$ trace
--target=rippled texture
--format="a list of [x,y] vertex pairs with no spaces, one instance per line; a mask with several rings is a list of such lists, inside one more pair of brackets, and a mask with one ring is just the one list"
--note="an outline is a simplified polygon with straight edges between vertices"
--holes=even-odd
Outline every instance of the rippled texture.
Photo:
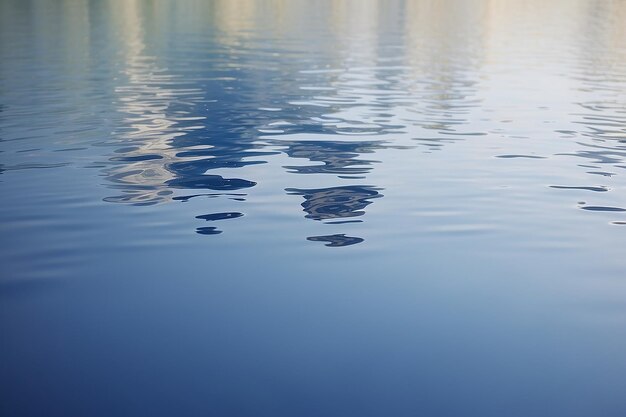
[[0,415],[5,416],[445,416],[626,416],[626,256],[626,2],[619,0],[289,0],[65,0],[5,0],[0,2],[0,196]]

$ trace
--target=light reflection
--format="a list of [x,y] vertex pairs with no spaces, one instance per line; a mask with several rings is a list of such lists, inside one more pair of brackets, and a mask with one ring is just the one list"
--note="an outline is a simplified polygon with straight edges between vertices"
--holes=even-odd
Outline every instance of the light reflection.
[[[176,105],[202,93],[199,88],[175,88],[179,77],[170,74],[158,65],[158,57],[146,55],[145,35],[140,7],[141,2],[137,0],[124,1],[116,10],[114,16],[119,22],[120,35],[124,38],[124,57],[125,65],[121,72],[125,77],[125,83],[116,87],[115,92],[118,98],[118,111],[125,115],[123,123],[113,134],[124,145],[111,160],[114,164],[106,173],[115,184],[114,188],[121,188],[123,195],[106,198],[111,202],[126,202],[138,204],[151,204],[168,201],[173,193],[167,189],[167,183],[175,179],[173,173],[167,169],[168,164],[176,160],[176,149],[171,146],[171,141],[178,136],[183,136],[192,130],[198,130],[199,126],[185,127],[181,125],[181,120],[189,120],[189,112],[183,109],[175,110]],[[203,117],[194,116],[191,120],[200,121]]]
[[[508,138],[525,138],[531,134],[527,127],[521,128],[529,112],[515,108],[509,129],[480,129],[494,122],[495,106],[504,103],[501,112],[508,108],[497,94],[487,94],[484,85],[522,69],[530,72],[556,64],[549,59],[550,45],[530,44],[516,31],[524,21],[547,21],[560,3],[540,11],[531,4],[494,2],[409,1],[386,4],[373,0],[365,2],[332,2],[331,7],[309,7],[297,2],[240,0],[219,2],[192,2],[192,8],[172,7],[170,11],[157,1],[153,6],[160,26],[172,31],[181,20],[187,20],[201,36],[185,50],[168,51],[159,26],[145,26],[146,2],[129,1],[119,8],[111,8],[111,18],[121,37],[123,64],[115,90],[117,111],[125,117],[113,132],[112,142],[120,145],[109,159],[106,174],[111,187],[120,190],[120,195],[107,197],[106,201],[145,204],[187,200],[197,196],[218,197],[253,188],[262,178],[254,178],[254,165],[270,163],[278,151],[293,159],[308,159],[313,165],[281,164],[289,173],[337,176],[336,190],[351,186],[342,181],[364,179],[381,159],[360,157],[387,149],[406,150],[417,145],[428,152],[440,151],[447,145],[496,133]],[[593,62],[612,61],[603,51],[625,51],[619,19],[626,8],[619,2],[598,3],[592,14],[584,7],[590,3],[581,1],[568,8],[569,25],[560,25],[554,35],[565,36],[580,26],[597,28],[591,37],[600,43],[564,65],[579,66],[583,97],[577,97],[581,109],[575,122],[586,129],[558,129],[562,135],[582,139],[579,151],[555,153],[589,159],[587,173],[610,178],[624,170],[623,79],[609,78]],[[611,190],[609,182],[588,184],[551,184],[554,190]],[[532,80],[538,85],[550,83],[554,75],[547,69],[545,80]],[[549,58],[514,67],[524,60],[545,55]],[[547,159],[530,151],[512,155]],[[298,26],[292,23],[309,14],[315,17]],[[293,184],[291,190],[323,190]],[[518,57],[509,56],[509,50],[517,50]],[[585,26],[583,15],[594,21]],[[244,192],[231,198],[244,200]],[[532,135],[542,131],[533,125]],[[509,159],[509,153],[494,156]],[[198,190],[219,191],[200,194]],[[474,123],[478,117],[486,124]],[[265,47],[273,43],[281,48]]]
[[307,217],[313,220],[331,220],[342,219],[361,216],[365,213],[363,209],[372,203],[372,199],[382,197],[375,187],[369,186],[341,186],[321,189],[287,189],[286,191],[291,194],[303,196],[305,200],[302,205]]

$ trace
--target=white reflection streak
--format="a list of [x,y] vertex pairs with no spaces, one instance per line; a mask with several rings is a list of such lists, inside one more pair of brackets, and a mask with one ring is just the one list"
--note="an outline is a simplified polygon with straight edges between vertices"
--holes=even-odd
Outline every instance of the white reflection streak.
[[378,55],[377,44],[379,40],[379,2],[374,0],[352,0],[345,2],[333,3],[333,25],[338,39],[344,42],[343,56],[342,60],[346,69],[340,73],[333,85],[337,90],[334,97],[316,97],[316,102],[322,105],[333,105],[339,103],[344,104],[340,110],[324,115],[329,118],[341,120],[335,126],[338,134],[371,134],[377,132],[381,126],[373,120],[377,118],[377,111],[373,106],[380,105],[381,91],[377,87],[386,82],[377,77],[377,65]]
[[[167,164],[175,160],[176,149],[171,146],[171,139],[187,134],[178,126],[179,120],[170,110],[172,104],[183,96],[195,93],[199,90],[166,88],[176,81],[174,76],[168,74],[155,63],[156,57],[145,55],[144,33],[137,0],[128,0],[116,5],[121,23],[121,34],[124,42],[124,56],[125,66],[123,73],[127,78],[127,84],[114,88],[119,97],[119,112],[126,115],[123,125],[125,131],[119,135],[126,140],[124,144],[133,147],[131,151],[122,153],[120,158],[127,158],[123,164],[115,166],[109,173],[111,177],[124,191],[124,195],[106,199],[112,201],[148,204],[169,201],[172,193],[166,189],[166,182],[175,176],[166,168]],[[146,160],[141,157],[151,158]]]

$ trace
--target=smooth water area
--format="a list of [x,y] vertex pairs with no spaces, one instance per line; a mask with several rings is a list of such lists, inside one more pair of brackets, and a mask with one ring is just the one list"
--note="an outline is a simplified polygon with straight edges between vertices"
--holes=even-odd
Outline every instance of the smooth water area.
[[0,7],[0,416],[250,416],[347,417],[354,416],[601,417],[626,416],[626,3],[620,0],[326,0],[184,0],[1,0]]

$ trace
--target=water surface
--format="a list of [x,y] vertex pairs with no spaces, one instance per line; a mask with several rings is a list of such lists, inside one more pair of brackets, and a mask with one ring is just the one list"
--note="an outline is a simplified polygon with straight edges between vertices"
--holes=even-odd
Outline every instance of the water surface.
[[626,3],[619,0],[456,0],[324,1],[6,0],[0,2],[0,389],[0,414],[8,416],[495,416],[622,416],[626,414],[626,171]]

